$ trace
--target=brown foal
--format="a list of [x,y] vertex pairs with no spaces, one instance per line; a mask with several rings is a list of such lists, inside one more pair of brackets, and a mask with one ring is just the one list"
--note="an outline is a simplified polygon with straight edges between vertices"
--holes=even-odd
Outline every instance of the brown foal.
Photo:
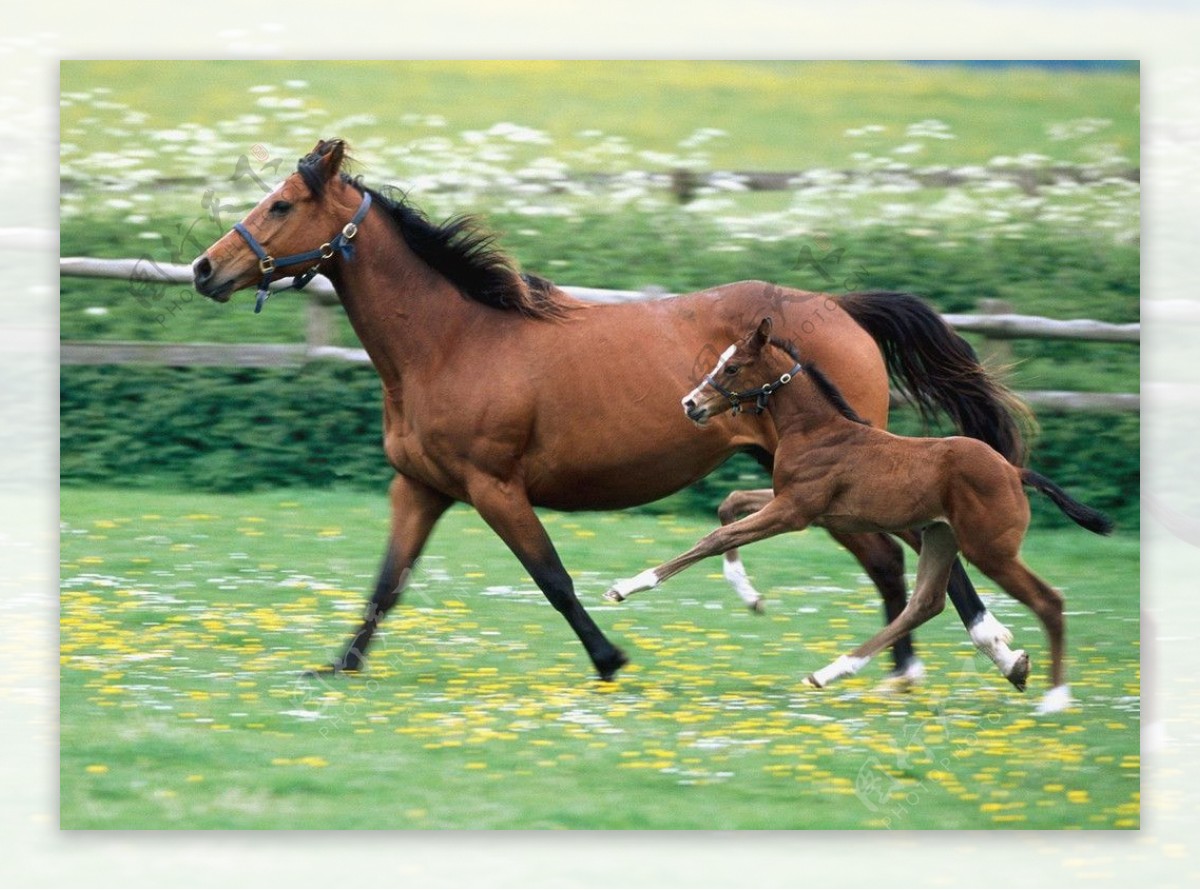
[[[745,339],[726,350],[712,372],[683,399],[684,412],[698,426],[727,411],[739,411],[747,402],[769,409],[780,437],[774,468],[774,496],[752,515],[715,530],[683,555],[614,586],[605,596],[614,601],[656,586],[700,560],[767,537],[816,525],[849,533],[921,530],[922,542],[914,592],[904,611],[872,639],[806,678],[818,688],[861,669],[876,653],[943,610],[952,563],[958,552],[1036,614],[1046,630],[1050,646],[1050,687],[1038,710],[1059,711],[1070,703],[1064,663],[1063,597],[1025,566],[1018,554],[1031,517],[1023,484],[1045,493],[1071,520],[1093,532],[1107,535],[1112,525],[1105,516],[1073,500],[1051,481],[1027,469],[1018,469],[985,443],[965,437],[925,438],[902,437],[874,428],[858,416],[816,364],[803,364],[794,344],[771,337],[772,319],[767,318]],[[1013,652],[1006,672],[1020,689],[1028,670],[1027,655]],[[766,381],[751,389],[736,390],[746,381]]]

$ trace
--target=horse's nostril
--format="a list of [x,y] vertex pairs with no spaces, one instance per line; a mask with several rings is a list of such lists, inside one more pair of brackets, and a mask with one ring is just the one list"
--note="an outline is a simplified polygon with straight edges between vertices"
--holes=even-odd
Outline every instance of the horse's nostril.
[[193,265],[193,271],[196,282],[202,282],[210,278],[213,272],[212,265],[206,254],[197,259]]
[[696,405],[695,401],[692,399],[687,399],[684,403],[685,410],[689,412],[695,409]]

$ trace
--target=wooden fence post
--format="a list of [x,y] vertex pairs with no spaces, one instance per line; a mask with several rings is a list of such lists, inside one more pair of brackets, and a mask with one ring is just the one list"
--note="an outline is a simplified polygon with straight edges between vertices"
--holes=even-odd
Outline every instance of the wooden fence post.
[[[988,337],[985,333],[981,359],[987,366],[998,369],[1009,368],[1013,362],[1012,340]],[[984,298],[977,301],[977,314],[982,315],[1005,315],[1014,313],[1014,308],[1011,303],[1000,299]]]
[[333,306],[336,300],[332,301],[322,293],[313,290],[308,296],[306,308],[306,347],[309,354],[321,348],[333,345],[335,319]]

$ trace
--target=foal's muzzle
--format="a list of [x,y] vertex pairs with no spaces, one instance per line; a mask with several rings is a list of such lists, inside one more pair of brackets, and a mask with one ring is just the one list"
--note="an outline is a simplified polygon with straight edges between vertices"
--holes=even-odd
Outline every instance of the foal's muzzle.
[[697,405],[695,401],[691,399],[687,399],[683,404],[686,416],[698,426],[704,426],[709,418],[709,413],[708,409]]

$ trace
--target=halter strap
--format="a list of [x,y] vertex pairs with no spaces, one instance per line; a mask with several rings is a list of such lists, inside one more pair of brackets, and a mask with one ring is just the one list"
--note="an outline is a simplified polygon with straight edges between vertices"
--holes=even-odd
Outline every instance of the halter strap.
[[312,250],[278,259],[273,258],[241,222],[235,224],[233,228],[246,242],[258,259],[262,277],[256,295],[255,314],[260,313],[270,295],[269,284],[276,269],[313,262],[310,268],[295,276],[291,285],[287,289],[301,289],[309,283],[318,272],[321,263],[340,252],[347,261],[353,258],[352,240],[371,206],[371,194],[364,192],[362,201],[351,220],[331,240]]
[[786,351],[796,364],[774,381],[755,388],[739,392],[732,391],[724,387],[710,374],[704,378],[705,384],[709,385],[730,402],[733,414],[738,414],[742,409],[742,402],[753,399],[755,414],[761,414],[766,409],[769,396],[788,383],[804,370],[799,358],[799,354],[793,348],[789,348],[778,341],[772,341],[772,345],[778,345]]

